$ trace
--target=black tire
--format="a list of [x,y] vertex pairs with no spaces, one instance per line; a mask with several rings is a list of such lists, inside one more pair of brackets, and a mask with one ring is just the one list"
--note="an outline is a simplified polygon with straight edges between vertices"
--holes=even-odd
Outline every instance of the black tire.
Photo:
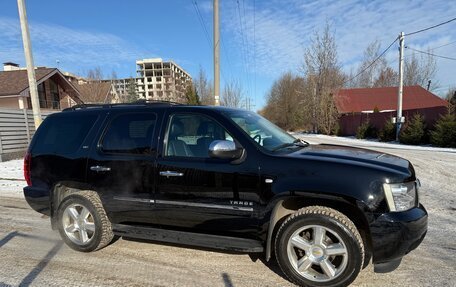
[[[280,227],[275,238],[275,249],[276,259],[282,271],[291,282],[300,286],[346,286],[353,282],[360,271],[364,261],[364,245],[359,232],[351,220],[343,214],[331,208],[319,206],[310,206],[299,210],[287,218]],[[335,255],[329,255],[330,249],[336,245],[340,247],[341,254]],[[303,238],[303,249],[296,247],[296,242]],[[299,272],[297,265],[302,262],[303,269]],[[328,262],[330,262],[331,272],[328,272]],[[319,237],[317,231],[324,235]],[[290,241],[292,235],[294,240]]]
[[[103,207],[100,199],[97,193],[92,191],[81,191],[69,195],[60,203],[57,214],[59,232],[64,242],[71,248],[77,251],[84,252],[89,252],[98,250],[108,245],[113,240],[114,236],[110,222]],[[67,209],[79,210],[81,216],[83,208],[87,209],[90,214],[87,216],[87,220],[79,221],[73,219]],[[80,231],[69,232],[65,231],[65,226],[67,226],[69,230],[74,228],[76,222]],[[82,228],[84,230],[87,240],[83,240],[81,233]],[[74,227],[70,227],[72,223]],[[79,227],[79,225],[83,226],[85,227]]]

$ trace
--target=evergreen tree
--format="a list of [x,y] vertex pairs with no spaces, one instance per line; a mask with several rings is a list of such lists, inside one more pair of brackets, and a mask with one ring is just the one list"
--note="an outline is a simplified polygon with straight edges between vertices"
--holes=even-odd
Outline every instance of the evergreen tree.
[[378,136],[380,141],[384,142],[393,141],[395,140],[396,132],[396,127],[394,123],[393,123],[391,119],[388,119],[385,123],[383,128],[379,131]]
[[405,126],[401,131],[399,135],[399,139],[401,143],[413,145],[416,145],[424,143],[425,139],[425,124],[423,116],[420,114],[415,114],[412,118]]
[[129,80],[127,93],[125,101],[128,103],[134,102],[140,99],[136,91],[136,82],[134,78],[130,78]]
[[192,105],[200,105],[200,101],[198,93],[193,84],[189,84],[186,89],[185,96],[187,100],[187,104]]
[[456,115],[452,114],[447,114],[437,121],[434,131],[431,131],[431,143],[434,145],[444,147],[451,147],[456,148]]

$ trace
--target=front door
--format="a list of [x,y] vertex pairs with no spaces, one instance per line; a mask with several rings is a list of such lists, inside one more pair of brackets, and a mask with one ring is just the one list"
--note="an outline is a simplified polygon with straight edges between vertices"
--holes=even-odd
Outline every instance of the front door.
[[225,128],[214,119],[205,115],[196,113],[177,113],[169,116],[167,125],[163,150],[157,160],[158,174],[158,188],[155,194],[155,208],[158,221],[162,226],[217,234],[249,237],[254,234],[258,225],[257,216],[257,209],[259,201],[258,190],[259,175],[256,163],[246,158],[242,161],[235,163],[225,160],[210,158],[208,154],[209,145],[215,140],[229,140],[237,142]]
[[155,180],[155,168],[156,142],[154,135],[158,129],[158,114],[151,112],[136,112],[134,113],[123,113],[112,115],[106,127],[100,136],[98,144],[92,149],[88,163],[88,181],[93,184],[93,188],[99,193],[109,217],[113,223],[149,223],[153,222],[152,216],[153,196]]

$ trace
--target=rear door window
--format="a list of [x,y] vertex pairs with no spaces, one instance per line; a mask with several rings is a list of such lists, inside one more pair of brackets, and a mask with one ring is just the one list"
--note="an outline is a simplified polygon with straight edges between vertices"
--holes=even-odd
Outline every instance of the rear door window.
[[77,151],[81,146],[88,133],[93,126],[99,115],[91,115],[84,114],[76,115],[72,114],[70,115],[49,117],[44,121],[37,134],[34,146],[32,152],[38,154],[71,154]]
[[152,147],[152,141],[157,119],[156,113],[140,113],[138,114],[125,114],[117,116],[112,120],[103,137],[101,146],[101,150],[106,153],[137,154],[150,154]]

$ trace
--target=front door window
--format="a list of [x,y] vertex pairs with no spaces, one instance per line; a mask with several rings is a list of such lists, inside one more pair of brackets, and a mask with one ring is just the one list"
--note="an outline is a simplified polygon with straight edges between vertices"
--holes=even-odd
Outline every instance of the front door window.
[[168,129],[167,145],[166,143],[165,154],[166,156],[187,157],[208,158],[209,145],[216,140],[228,140],[233,141],[233,139],[219,123],[205,116],[196,114],[177,114],[172,117]]

